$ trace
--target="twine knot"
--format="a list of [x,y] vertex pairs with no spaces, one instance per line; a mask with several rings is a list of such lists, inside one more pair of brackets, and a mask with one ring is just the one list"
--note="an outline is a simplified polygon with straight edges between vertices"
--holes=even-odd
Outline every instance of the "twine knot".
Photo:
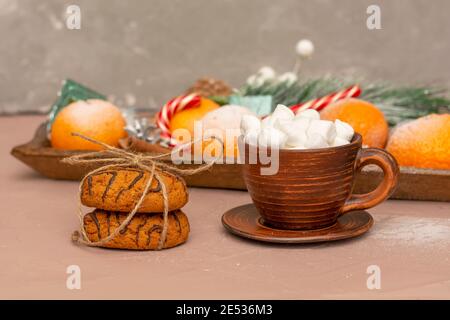
[[141,167],[142,164],[141,163],[144,157],[143,158],[142,154],[137,154],[135,155],[133,156],[135,157],[132,157],[131,161],[133,165],[137,167]]

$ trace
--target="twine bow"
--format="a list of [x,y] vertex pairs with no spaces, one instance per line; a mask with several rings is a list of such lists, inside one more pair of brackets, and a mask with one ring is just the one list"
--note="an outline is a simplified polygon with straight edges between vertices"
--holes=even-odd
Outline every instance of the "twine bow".
[[[116,237],[130,222],[135,215],[142,204],[149,190],[154,179],[158,181],[162,191],[164,208],[163,215],[163,226],[158,245],[157,250],[162,249],[166,240],[168,228],[168,219],[169,207],[167,190],[166,186],[157,169],[169,171],[183,175],[192,175],[209,169],[223,154],[223,143],[219,138],[213,138],[220,142],[222,146],[220,154],[214,160],[195,169],[181,169],[164,163],[157,160],[171,155],[179,150],[178,148],[170,152],[153,156],[142,154],[129,152],[109,145],[78,133],[72,133],[72,135],[101,146],[105,148],[104,150],[85,153],[64,158],[62,161],[69,164],[95,164],[104,163],[106,164],[87,173],[80,182],[79,189],[78,215],[80,223],[81,236],[79,231],[75,231],[72,236],[72,240],[90,246],[101,246]],[[118,228],[117,228],[108,236],[97,241],[91,241],[88,237],[84,226],[81,200],[82,192],[82,187],[86,179],[95,174],[108,169],[124,169],[132,167],[138,168],[150,174],[142,194],[132,210]],[[184,148],[192,145],[197,141],[193,141],[183,145]]]

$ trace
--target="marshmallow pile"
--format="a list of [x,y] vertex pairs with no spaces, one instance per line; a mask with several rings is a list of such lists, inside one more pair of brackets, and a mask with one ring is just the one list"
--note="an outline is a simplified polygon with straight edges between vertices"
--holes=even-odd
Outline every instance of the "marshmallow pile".
[[240,126],[241,132],[244,137],[245,142],[249,144],[275,148],[294,149],[309,149],[333,147],[348,144],[353,137],[354,133],[353,129],[349,124],[339,120],[332,121],[320,120],[320,115],[316,110],[310,109],[294,114],[292,110],[283,105],[279,104],[271,115],[261,120],[257,117],[252,115],[243,115]]

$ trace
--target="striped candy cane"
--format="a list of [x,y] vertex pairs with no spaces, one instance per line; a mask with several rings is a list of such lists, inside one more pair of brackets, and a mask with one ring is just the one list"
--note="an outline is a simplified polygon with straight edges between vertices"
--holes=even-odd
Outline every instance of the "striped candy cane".
[[160,136],[162,140],[170,146],[173,146],[177,143],[171,139],[170,122],[174,115],[178,112],[192,108],[200,106],[201,100],[201,96],[194,94],[185,95],[176,97],[167,102],[156,115],[156,125],[160,128],[161,132]]
[[296,113],[300,112],[307,109],[314,109],[318,111],[323,109],[330,104],[339,100],[353,97],[357,97],[361,94],[361,90],[359,86],[355,85],[350,87],[346,89],[323,97],[308,101],[308,102],[295,105],[289,108]]

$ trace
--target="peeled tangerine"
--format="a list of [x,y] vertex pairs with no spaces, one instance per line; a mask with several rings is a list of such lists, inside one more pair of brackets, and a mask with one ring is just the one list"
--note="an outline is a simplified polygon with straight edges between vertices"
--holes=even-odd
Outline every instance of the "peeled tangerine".
[[259,131],[249,131],[244,135],[244,139],[245,143],[252,145],[258,145],[258,141]]
[[247,114],[243,114],[245,115],[242,115],[241,123],[240,125],[241,133],[245,135],[249,132],[259,132],[259,131],[261,127],[261,122],[259,118],[255,115]]
[[450,114],[432,114],[399,126],[394,131],[388,142],[387,149],[396,159],[401,166],[408,166],[422,168],[445,169],[450,169]]
[[[226,156],[234,157],[238,157],[238,145],[237,140],[240,134],[241,130],[253,130],[257,127],[259,131],[259,119],[257,119],[255,114],[249,109],[241,106],[233,105],[226,105],[209,112],[201,119],[204,133],[213,132],[214,131],[221,136],[224,142],[224,152]],[[243,119],[247,119],[244,122]]]
[[73,102],[61,110],[57,115],[51,127],[51,144],[53,148],[68,150],[101,150],[103,147],[72,135],[72,133],[78,133],[115,147],[118,146],[119,140],[128,135],[124,129],[126,122],[120,110],[108,101],[92,99],[93,100],[79,101]]
[[244,116],[246,119],[253,119],[252,123],[245,122],[249,128],[253,128],[255,126],[259,127],[259,121],[254,113],[249,109],[245,107],[234,105],[226,105],[219,108],[209,112],[201,119],[203,125],[203,129],[217,129],[226,130],[231,129],[236,130],[240,133],[241,127],[244,123],[240,123]]

